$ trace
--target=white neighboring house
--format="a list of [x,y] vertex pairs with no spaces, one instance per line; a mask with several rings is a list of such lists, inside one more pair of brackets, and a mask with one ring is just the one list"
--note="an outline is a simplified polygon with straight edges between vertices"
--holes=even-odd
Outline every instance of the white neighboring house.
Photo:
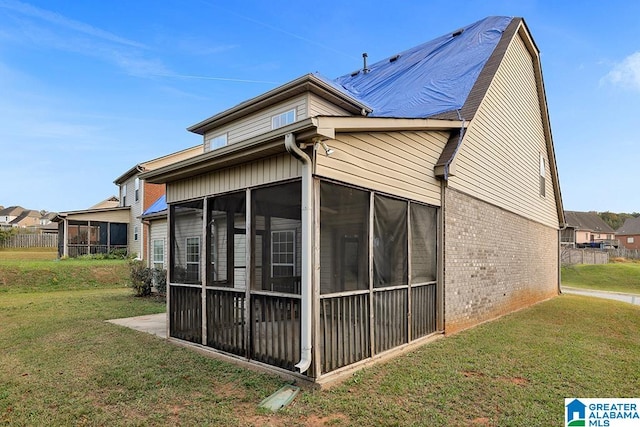
[[139,177],[142,173],[150,171],[182,161],[203,153],[203,144],[196,146],[137,164],[119,177],[113,182],[119,187],[120,201],[119,207],[130,207],[130,213],[128,234],[129,248],[129,254],[141,259],[146,258],[148,253],[148,246],[147,231],[141,220],[141,215],[156,201],[165,194],[165,184],[149,184]]

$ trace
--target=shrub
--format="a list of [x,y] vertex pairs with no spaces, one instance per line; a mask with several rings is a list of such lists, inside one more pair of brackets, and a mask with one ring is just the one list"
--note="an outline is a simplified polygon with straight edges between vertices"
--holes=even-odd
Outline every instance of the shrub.
[[151,290],[153,278],[152,270],[146,267],[145,266],[142,260],[133,259],[129,261],[130,271],[131,286],[133,289],[136,296],[147,296],[151,294]]
[[159,294],[166,294],[167,275],[167,271],[164,269],[160,269],[156,268],[153,269],[155,288]]
[[165,269],[151,268],[145,267],[144,262],[141,260],[134,259],[129,261],[130,271],[131,286],[134,290],[136,296],[146,296],[150,295],[154,286],[159,294],[165,294],[167,281],[167,272]]

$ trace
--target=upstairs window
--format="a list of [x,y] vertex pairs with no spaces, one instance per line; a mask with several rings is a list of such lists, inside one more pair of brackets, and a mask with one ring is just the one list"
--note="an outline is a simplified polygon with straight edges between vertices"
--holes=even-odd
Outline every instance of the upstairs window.
[[136,177],[134,183],[135,192],[135,196],[134,197],[136,202],[139,201],[139,195],[140,183],[140,179]]
[[127,206],[126,201],[127,188],[126,184],[123,184],[121,187],[121,206]]
[[540,153],[539,162],[539,166],[540,170],[539,171],[540,177],[539,181],[540,189],[540,196],[545,197],[546,193],[545,186],[546,188],[545,181],[545,159],[542,153]]
[[272,116],[272,129],[276,129],[295,122],[296,118],[296,113],[294,108],[290,110],[285,112],[274,116]]
[[212,138],[208,141],[208,146],[209,146],[208,150],[210,151],[226,146],[228,141],[227,133],[223,133],[225,134],[218,135]]

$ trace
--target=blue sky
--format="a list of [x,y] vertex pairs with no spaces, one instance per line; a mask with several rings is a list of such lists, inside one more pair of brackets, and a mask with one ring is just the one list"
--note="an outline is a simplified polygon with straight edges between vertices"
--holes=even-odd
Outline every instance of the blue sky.
[[640,115],[640,39],[637,30],[640,2],[634,1],[460,1],[327,1],[319,2],[179,0],[114,0],[106,1],[46,0],[30,1],[0,0],[0,205],[59,211],[84,209],[118,192],[112,181],[140,161],[145,161],[201,143],[201,136],[187,132],[185,128],[223,110],[311,71],[332,79],[360,68],[364,51],[372,63],[491,15],[523,16],[540,51],[565,210],[585,211],[640,212],[640,148],[635,127]]

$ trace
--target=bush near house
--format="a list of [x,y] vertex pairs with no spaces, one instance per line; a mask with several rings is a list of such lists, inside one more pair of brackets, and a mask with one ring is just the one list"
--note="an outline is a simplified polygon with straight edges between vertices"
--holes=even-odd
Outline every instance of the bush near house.
[[129,261],[131,285],[136,296],[142,297],[151,295],[154,285],[158,293],[164,294],[166,290],[166,270],[146,267],[143,261],[135,259]]

